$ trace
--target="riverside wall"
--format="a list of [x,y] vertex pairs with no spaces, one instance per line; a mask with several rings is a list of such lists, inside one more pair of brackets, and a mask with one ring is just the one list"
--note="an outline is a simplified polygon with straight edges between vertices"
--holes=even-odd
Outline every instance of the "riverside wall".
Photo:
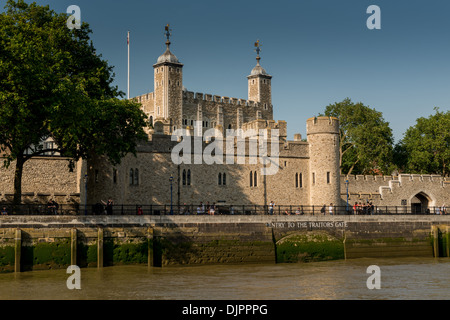
[[436,256],[449,257],[449,236],[450,216],[248,216],[55,216],[0,216],[0,272],[61,268],[75,264],[81,267],[100,267],[124,264],[145,264],[156,267],[186,265],[300,262],[367,257]]

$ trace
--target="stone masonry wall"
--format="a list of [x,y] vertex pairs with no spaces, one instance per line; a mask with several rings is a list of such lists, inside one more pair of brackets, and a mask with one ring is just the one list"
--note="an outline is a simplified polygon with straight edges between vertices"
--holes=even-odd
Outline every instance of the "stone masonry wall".
[[[437,175],[400,174],[399,176],[365,176],[361,175],[343,176],[340,177],[341,191],[341,198],[346,202],[346,189],[345,180],[349,181],[349,203],[371,201],[374,205],[385,206],[404,206],[409,207],[414,196],[420,193],[426,195],[429,199],[428,206],[432,207],[445,205],[449,206],[450,202],[450,178]],[[402,203],[402,199],[407,201]]]
[[[57,196],[61,202],[71,202],[72,200],[79,201],[80,191],[80,173],[81,161],[75,163],[75,167],[71,173],[69,170],[68,163],[68,159],[56,157],[39,157],[28,160],[24,165],[22,181],[22,194],[25,196],[23,200],[38,200],[45,201],[49,198]],[[10,201],[14,192],[14,178],[15,162],[13,162],[8,169],[0,168],[0,201]]]
[[[36,216],[0,216],[0,272],[13,272],[18,246],[20,250],[20,271],[37,269],[64,268],[74,263],[81,267],[89,267],[125,264],[146,264],[150,266],[195,265],[226,263],[267,263],[359,258],[364,257],[388,257],[411,256],[417,257],[448,256],[449,239],[448,235],[450,220],[447,216],[417,217],[406,216],[400,217],[324,216],[215,216],[99,216],[95,217],[77,216],[40,217]],[[16,247],[18,239],[22,242]]]
[[[173,177],[172,187],[173,203],[183,205],[184,203],[197,205],[201,202],[222,203],[237,205],[250,204],[261,205],[273,201],[280,205],[309,205],[309,179],[308,153],[307,142],[291,142],[279,145],[280,153],[278,161],[279,167],[276,174],[263,176],[263,165],[260,159],[256,158],[254,164],[249,157],[244,157],[245,164],[237,164],[237,152],[234,153],[234,164],[226,164],[226,154],[223,159],[223,164],[196,164],[191,156],[191,164],[184,163],[177,165],[172,161],[170,149],[177,143],[169,141],[170,137],[159,136],[157,139],[139,147],[139,151],[136,157],[130,155],[124,158],[121,164],[113,169],[103,158],[91,163],[89,176],[93,176],[97,170],[97,180],[89,179],[88,189],[89,197],[88,202],[92,204],[112,197],[116,203],[135,204],[170,204],[170,184],[169,177]],[[130,183],[130,171],[139,172],[139,184]],[[158,144],[167,146],[165,151],[153,152]],[[114,170],[116,170],[116,182],[114,182]],[[223,177],[219,185],[219,174]],[[183,172],[187,178],[183,182]],[[190,175],[189,183],[187,175],[189,171]],[[250,173],[253,177],[250,185]],[[226,183],[223,184],[224,174]],[[205,146],[203,142],[203,151]]]

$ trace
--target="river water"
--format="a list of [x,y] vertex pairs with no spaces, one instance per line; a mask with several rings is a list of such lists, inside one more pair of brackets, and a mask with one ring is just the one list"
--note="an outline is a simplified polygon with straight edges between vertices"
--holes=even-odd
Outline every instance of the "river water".
[[[173,300],[251,300],[350,299],[354,300],[365,299],[418,299],[423,300],[450,299],[450,258],[416,258],[370,259],[359,259],[291,264],[191,266],[185,267],[150,268],[146,266],[136,265],[106,267],[102,269],[90,268],[81,268],[81,289],[68,290],[66,282],[69,276],[65,269],[24,272],[19,274],[9,273],[0,274],[0,300],[28,300],[40,299],[49,300],[58,299],[69,300],[100,299],[105,300],[126,299],[139,300],[150,299]],[[368,289],[366,282],[372,274],[367,272],[367,267],[376,264],[379,268],[380,289]]]

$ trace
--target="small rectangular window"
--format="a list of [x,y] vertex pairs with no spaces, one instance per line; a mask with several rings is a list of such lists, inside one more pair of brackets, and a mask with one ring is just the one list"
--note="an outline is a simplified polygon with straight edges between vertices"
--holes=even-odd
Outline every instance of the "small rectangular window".
[[312,183],[314,186],[315,182],[315,174],[313,171],[312,176]]
[[327,184],[330,184],[331,180],[330,182],[330,172],[327,172]]
[[136,168],[134,172],[134,185],[139,185],[139,169]]

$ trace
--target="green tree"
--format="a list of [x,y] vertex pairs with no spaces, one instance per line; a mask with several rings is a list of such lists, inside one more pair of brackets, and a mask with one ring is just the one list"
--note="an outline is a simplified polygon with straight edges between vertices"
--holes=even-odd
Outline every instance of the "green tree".
[[[89,37],[91,31],[87,23],[83,23],[80,29],[68,29],[66,22],[69,15],[56,13],[47,6],[39,6],[34,3],[28,4],[21,0],[8,0],[4,13],[0,14],[0,149],[6,168],[15,160],[14,203],[20,203],[22,174],[24,163],[31,158],[49,151],[57,151],[70,159],[69,168],[79,158],[88,159],[94,154],[106,155],[113,164],[117,164],[126,153],[134,153],[138,141],[146,138],[143,128],[146,124],[144,114],[137,103],[120,99],[125,95],[112,85],[114,75],[111,67],[97,54]],[[42,142],[46,138],[52,138],[58,146],[50,150],[44,148]]]
[[329,105],[325,108],[325,115],[336,117],[340,120],[340,163],[341,173],[348,174],[382,174],[391,173],[392,165],[393,135],[388,123],[382,118],[382,113],[360,103],[353,103],[348,97],[341,102]]
[[449,168],[450,160],[450,111],[442,112],[435,108],[435,114],[431,115],[427,118],[423,117],[417,119],[415,125],[411,127],[406,131],[402,140],[399,144],[405,150],[406,158],[405,170],[412,173],[417,173],[440,174],[444,176],[448,176],[450,172]]

